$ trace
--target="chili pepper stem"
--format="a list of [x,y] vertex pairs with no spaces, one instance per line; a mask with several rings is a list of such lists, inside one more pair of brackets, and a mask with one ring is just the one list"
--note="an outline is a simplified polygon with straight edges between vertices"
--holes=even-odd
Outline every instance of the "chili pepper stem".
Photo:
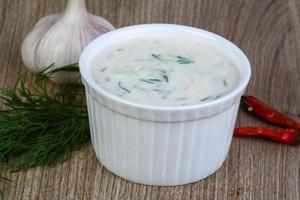
[[245,108],[248,112],[252,112],[253,111],[253,107],[248,103],[246,99],[247,99],[247,96],[242,96],[241,98],[241,102]]

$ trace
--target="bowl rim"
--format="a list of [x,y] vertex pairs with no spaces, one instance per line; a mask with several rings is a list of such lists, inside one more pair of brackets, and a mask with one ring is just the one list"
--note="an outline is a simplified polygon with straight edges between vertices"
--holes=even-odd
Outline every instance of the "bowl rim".
[[[80,57],[79,61],[79,65],[80,73],[84,83],[100,94],[104,97],[124,105],[140,109],[150,110],[155,111],[174,111],[191,110],[205,108],[221,104],[226,101],[236,97],[238,95],[245,89],[250,79],[251,75],[251,66],[248,58],[239,47],[238,48],[235,44],[221,36],[211,32],[202,29],[189,26],[173,24],[138,24],[116,29],[108,32],[94,39],[83,51]],[[109,40],[111,36],[126,34],[135,30],[144,30],[142,29],[148,30],[146,29],[177,30],[182,30],[191,31],[200,35],[204,35],[214,40],[219,41],[227,45],[223,47],[230,49],[230,51],[234,51],[243,63],[243,72],[245,73],[244,77],[240,77],[241,79],[238,85],[232,90],[228,93],[217,99],[202,103],[182,106],[164,106],[144,104],[125,99],[117,96],[101,87],[100,85],[96,83],[91,74],[91,68],[89,63],[93,60],[93,56],[91,56],[97,52],[97,47],[104,41]]]

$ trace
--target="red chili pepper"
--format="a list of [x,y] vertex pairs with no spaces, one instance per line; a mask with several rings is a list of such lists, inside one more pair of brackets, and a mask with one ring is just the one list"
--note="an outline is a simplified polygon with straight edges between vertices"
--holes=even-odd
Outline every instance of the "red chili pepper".
[[288,117],[282,113],[252,96],[243,96],[241,102],[245,109],[250,113],[255,115],[260,118],[273,124],[278,126],[287,127],[287,128],[276,129],[272,128],[261,127],[257,128],[250,127],[244,128],[238,128],[234,130],[234,136],[257,136],[262,137],[278,142],[291,145],[296,145],[300,143],[300,123]]
[[300,142],[300,136],[299,131],[298,131],[294,129],[278,129],[262,127],[258,128],[248,127],[244,128],[236,128],[234,131],[234,136],[256,136],[265,138],[273,141],[291,145],[298,145]]
[[286,116],[282,113],[275,109],[267,105],[253,96],[243,96],[241,101],[244,106],[248,112],[252,113],[261,118],[273,124],[275,124],[283,127],[292,128],[297,130],[300,131],[300,123]]

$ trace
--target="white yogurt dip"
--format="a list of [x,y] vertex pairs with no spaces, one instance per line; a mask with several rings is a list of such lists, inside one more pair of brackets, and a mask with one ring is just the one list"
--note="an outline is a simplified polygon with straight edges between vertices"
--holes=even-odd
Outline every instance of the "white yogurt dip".
[[103,88],[111,93],[128,100],[144,104],[160,106],[180,106],[198,104],[213,100],[219,98],[232,90],[239,84],[239,74],[233,62],[218,48],[202,39],[196,38],[184,38],[168,36],[160,37],[142,37],[117,42],[107,47],[100,52],[95,57],[92,63],[92,72],[94,80]]

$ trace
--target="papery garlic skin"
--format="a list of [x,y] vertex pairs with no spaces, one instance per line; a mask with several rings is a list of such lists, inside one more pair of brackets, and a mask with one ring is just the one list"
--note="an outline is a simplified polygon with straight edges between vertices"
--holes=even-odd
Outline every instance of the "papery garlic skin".
[[[31,32],[27,35],[23,42],[21,51],[22,53],[22,58],[24,63],[28,69],[34,72],[39,72],[48,66],[54,63],[50,70],[70,64],[78,63],[81,52],[93,39],[106,32],[114,29],[113,25],[104,19],[98,16],[90,14],[87,10],[85,4],[85,0],[69,0],[68,5],[64,13],[53,14],[45,17],[38,21]],[[79,78],[79,73],[75,72],[58,72],[52,79],[55,83],[65,84],[75,82]]]

